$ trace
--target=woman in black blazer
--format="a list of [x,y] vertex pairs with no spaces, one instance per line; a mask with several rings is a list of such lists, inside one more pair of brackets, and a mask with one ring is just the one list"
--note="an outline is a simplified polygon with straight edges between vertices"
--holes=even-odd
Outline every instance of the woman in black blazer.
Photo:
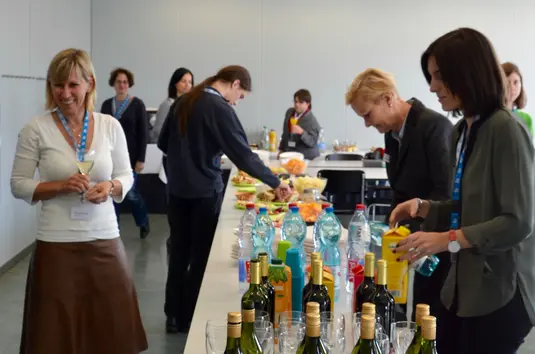
[[[103,102],[101,112],[102,113],[111,115],[118,119],[125,133],[130,159],[131,166],[134,172],[134,184],[127,194],[125,198],[131,202],[132,208],[132,214],[135,220],[136,224],[140,229],[140,238],[145,239],[150,231],[148,213],[144,202],[136,187],[137,175],[143,170],[148,139],[148,121],[146,108],[142,100],[128,94],[128,89],[134,85],[134,76],[130,71],[123,68],[117,68],[110,73],[109,85],[115,89],[116,95]],[[119,206],[115,203],[115,210],[119,221]]]

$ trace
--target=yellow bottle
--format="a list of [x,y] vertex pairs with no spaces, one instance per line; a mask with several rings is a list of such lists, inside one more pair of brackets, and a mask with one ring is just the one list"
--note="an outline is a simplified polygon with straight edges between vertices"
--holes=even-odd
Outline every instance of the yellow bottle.
[[396,304],[407,304],[408,288],[408,261],[397,261],[401,254],[393,252],[399,242],[411,233],[409,229],[403,226],[399,226],[397,229],[391,229],[384,234],[382,238],[382,259],[386,260],[388,268],[387,285],[389,291],[394,298]]

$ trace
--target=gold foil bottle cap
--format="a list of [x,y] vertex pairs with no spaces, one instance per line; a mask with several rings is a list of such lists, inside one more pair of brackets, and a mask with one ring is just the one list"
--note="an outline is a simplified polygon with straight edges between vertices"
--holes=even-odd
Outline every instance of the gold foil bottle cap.
[[321,255],[320,252],[312,252],[311,255],[311,262],[313,262],[315,260],[319,260],[321,259]]
[[242,309],[242,312],[243,322],[251,323],[249,322],[255,322],[255,310],[254,308],[252,309]]
[[319,313],[307,313],[306,318],[306,325],[309,326],[319,326],[320,324],[320,317]]
[[260,261],[257,259],[253,259],[250,263],[250,283],[253,284],[260,284]]
[[227,318],[228,324],[241,324],[242,320],[242,316],[240,312],[229,312]]
[[306,304],[306,314],[310,313],[315,314],[319,314],[319,307],[320,309],[319,303],[310,301]]
[[260,275],[263,276],[263,277],[268,276],[269,268],[269,261],[267,253],[259,253],[258,258],[260,262]]
[[318,285],[322,285],[323,283],[323,261],[321,260],[315,260],[312,265],[313,283],[314,284]]
[[378,271],[377,278],[377,285],[387,285],[387,261],[383,259],[381,259],[377,261],[377,273]]
[[432,316],[423,316],[422,319],[422,335],[424,339],[429,340],[435,340],[436,338],[436,317]]
[[368,315],[374,317],[375,317],[376,313],[376,309],[375,304],[367,302],[362,304],[362,315]]
[[422,321],[422,317],[431,315],[430,314],[430,306],[426,304],[417,304],[416,307],[416,313],[415,315],[416,323],[421,326],[422,324],[421,319]]
[[374,339],[375,337],[375,318],[372,316],[366,315],[362,315],[361,318],[361,337],[364,339]]

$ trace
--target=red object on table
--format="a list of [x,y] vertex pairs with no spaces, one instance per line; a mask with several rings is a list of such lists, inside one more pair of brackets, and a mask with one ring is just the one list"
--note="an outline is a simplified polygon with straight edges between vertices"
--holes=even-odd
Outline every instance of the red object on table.
[[355,310],[356,296],[356,292],[361,283],[363,282],[364,278],[364,268],[361,264],[357,264],[352,270],[353,284],[354,282],[353,290],[353,294],[352,299],[353,297],[352,305],[353,313],[355,313],[356,309]]

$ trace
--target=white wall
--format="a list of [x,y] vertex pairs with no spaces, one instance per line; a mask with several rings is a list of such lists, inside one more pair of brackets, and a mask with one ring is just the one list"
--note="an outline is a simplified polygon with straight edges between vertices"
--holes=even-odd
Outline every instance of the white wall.
[[90,0],[0,0],[0,76],[0,120],[0,226],[0,267],[35,240],[37,217],[40,206],[30,206],[23,202],[12,197],[9,184],[11,169],[19,130],[34,116],[44,112],[45,81],[28,78],[11,78],[5,76],[18,76],[44,78],[49,62],[59,50],[69,47],[76,47],[90,51],[91,41],[91,29]]
[[197,1],[175,0],[132,1],[128,0],[93,0],[93,58],[100,81],[98,88],[101,102],[114,93],[107,85],[108,73],[116,66],[128,67],[136,76],[136,85],[131,92],[143,99],[148,106],[157,107],[165,97],[168,80],[174,69],[181,66],[191,68],[198,83],[226,64],[241,64],[248,68],[253,76],[253,94],[236,108],[247,131],[258,131],[264,124],[281,131],[283,114],[292,102],[292,94],[301,87],[310,89],[313,97],[313,110],[326,130],[327,144],[336,139],[354,139],[362,149],[383,144],[382,136],[371,129],[366,130],[360,118],[344,105],[344,92],[356,74],[368,67],[378,67],[394,73],[401,93],[406,98],[417,97],[430,107],[440,110],[438,102],[429,91],[420,69],[419,56],[433,40],[450,30],[463,26],[473,27],[485,33],[494,44],[501,60],[517,62],[524,74],[527,90],[535,95],[535,68],[532,64],[535,56],[535,41],[534,2],[522,0],[455,0],[443,2],[425,0],[368,2],[349,0],[326,1],[322,0],[224,0],[201,0]]

